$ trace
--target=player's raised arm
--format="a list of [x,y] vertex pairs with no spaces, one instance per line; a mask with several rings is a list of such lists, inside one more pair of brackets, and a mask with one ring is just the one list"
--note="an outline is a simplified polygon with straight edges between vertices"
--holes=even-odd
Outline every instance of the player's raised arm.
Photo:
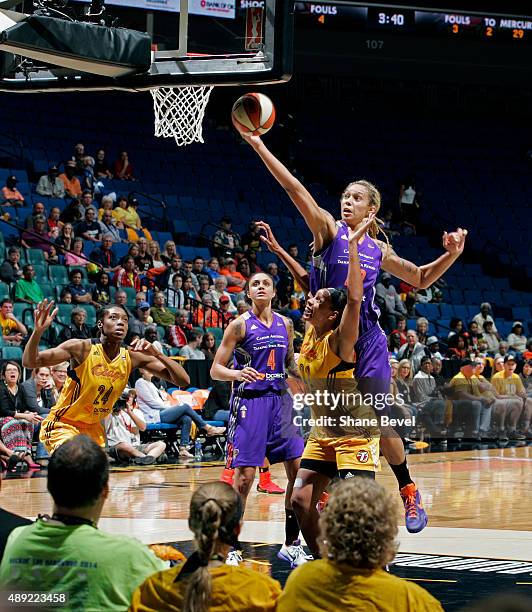
[[142,367],[154,375],[180,387],[188,387],[190,383],[190,378],[182,366],[162,353],[147,340],[143,339],[139,339],[132,344],[129,350],[133,368]]
[[241,369],[232,369],[225,366],[233,356],[233,352],[239,343],[245,336],[245,324],[241,316],[230,323],[226,329],[221,343],[214,357],[213,364],[210,371],[211,378],[215,380],[230,381],[255,382],[258,377],[258,373],[254,368],[248,367]]
[[420,266],[398,256],[391,247],[379,241],[383,253],[382,268],[384,270],[417,288],[424,289],[429,287],[435,282],[447,271],[463,252],[465,244],[465,239],[468,231],[458,227],[457,231],[449,234],[445,231],[442,238],[443,246],[446,252],[437,259],[427,264]]
[[260,157],[270,172],[289,196],[303,217],[313,235],[316,248],[321,248],[321,244],[327,244],[336,236],[336,227],[334,219],[331,214],[319,206],[312,196],[304,186],[269,150],[264,144],[260,137],[240,132],[242,136],[250,145]]
[[352,361],[354,347],[359,335],[360,312],[363,296],[363,283],[358,252],[358,241],[365,233],[375,219],[373,212],[356,231],[350,230],[349,235],[349,256],[348,273],[346,281],[347,297],[347,302],[339,325],[331,337],[331,347],[337,356],[346,361]]
[[309,276],[307,270],[292,257],[288,253],[278,242],[273,233],[269,224],[263,221],[256,222],[256,226],[264,232],[264,235],[260,235],[260,239],[268,248],[271,252],[279,257],[287,267],[295,280],[300,286],[303,292],[307,293],[309,289]]
[[66,361],[73,360],[78,363],[82,362],[90,349],[90,341],[74,339],[65,341],[55,348],[48,349],[43,351],[39,349],[40,341],[44,332],[49,328],[56,316],[58,311],[53,301],[44,300],[38,304],[34,311],[34,329],[25,347],[22,360],[22,364],[25,368],[50,367]]

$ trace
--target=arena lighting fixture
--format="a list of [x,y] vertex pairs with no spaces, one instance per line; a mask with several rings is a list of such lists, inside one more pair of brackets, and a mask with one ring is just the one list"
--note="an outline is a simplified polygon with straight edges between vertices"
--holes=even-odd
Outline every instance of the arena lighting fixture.
[[[54,8],[57,4],[48,4],[48,10],[42,9],[32,16],[9,9],[19,3],[15,0],[2,0],[0,4],[0,50],[48,64],[59,66],[81,72],[114,78],[135,74],[142,74],[149,70],[151,63],[151,38],[148,34],[132,30],[85,22],[74,21]],[[90,5],[93,9],[103,12],[103,2],[95,2],[96,6]],[[50,13],[62,15],[61,19],[50,15]],[[37,14],[45,12],[49,14]]]

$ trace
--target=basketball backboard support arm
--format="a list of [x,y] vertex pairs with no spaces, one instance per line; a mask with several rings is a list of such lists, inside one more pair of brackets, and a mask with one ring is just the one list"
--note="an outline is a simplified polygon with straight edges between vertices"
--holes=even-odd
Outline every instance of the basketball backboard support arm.
[[263,12],[263,38],[259,48],[248,51],[243,49],[241,53],[213,54],[189,54],[188,44],[189,22],[188,0],[180,0],[178,50],[155,51],[149,72],[115,78],[101,77],[54,67],[28,67],[0,77],[0,91],[11,92],[38,92],[119,90],[124,91],[145,91],[160,87],[175,87],[193,85],[224,85],[269,84],[288,80],[292,74],[293,54],[293,2],[289,0],[265,0]]

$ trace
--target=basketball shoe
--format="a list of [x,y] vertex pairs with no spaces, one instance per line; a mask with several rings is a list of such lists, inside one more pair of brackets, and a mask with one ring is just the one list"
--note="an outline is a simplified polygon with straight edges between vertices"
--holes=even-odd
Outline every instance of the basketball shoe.
[[323,511],[327,504],[329,499],[329,495],[325,490],[321,495],[317,503],[316,504],[316,509],[319,514]]
[[292,569],[293,569],[313,559],[312,555],[307,555],[304,550],[299,539],[294,541],[292,545],[283,544],[277,555],[278,558],[290,563]]
[[405,509],[405,522],[408,533],[417,533],[423,530],[426,526],[428,521],[428,517],[423,507],[420,494],[415,484],[414,483],[410,483],[399,490]]
[[243,561],[242,552],[238,550],[234,549],[233,548],[228,554],[226,558],[226,564],[232,566],[239,566],[242,561]]
[[257,491],[259,492],[271,494],[284,494],[285,490],[280,487],[271,480],[271,473],[268,471],[263,473],[259,473],[259,482],[257,485]]
[[224,469],[220,478],[220,481],[224,482],[230,485],[231,486],[233,486],[234,472],[236,470],[232,469],[224,468]]

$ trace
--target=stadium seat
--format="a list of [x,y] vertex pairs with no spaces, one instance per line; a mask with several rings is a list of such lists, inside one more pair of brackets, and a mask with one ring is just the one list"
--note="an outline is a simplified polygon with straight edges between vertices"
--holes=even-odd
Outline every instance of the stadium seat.
[[137,293],[135,289],[131,287],[120,287],[119,289],[124,291],[127,295],[127,299],[126,303],[128,307],[134,308],[136,305],[136,293]]
[[532,316],[531,312],[531,308],[528,306],[513,306],[512,311],[513,317],[515,320],[526,321]]
[[437,320],[440,316],[440,311],[439,304],[435,304],[429,303],[425,304],[419,303],[416,306],[416,311],[419,316],[423,316],[430,320]]
[[3,282],[0,282],[0,299],[10,298],[10,292],[9,288],[7,284]]
[[58,313],[57,317],[60,322],[66,325],[69,325],[71,321],[71,315],[74,305],[70,304],[58,304]]
[[55,286],[60,285],[65,285],[69,282],[67,270],[65,266],[58,265],[54,265],[49,267],[49,277],[52,282]]
[[7,360],[22,361],[23,350],[19,347],[11,346],[3,346],[1,350],[2,359]]
[[50,283],[46,281],[42,282],[39,279],[39,286],[41,287],[44,297],[50,299],[54,299],[56,298],[55,293],[55,287]]
[[87,314],[86,323],[89,327],[96,325],[97,317],[96,309],[93,305],[89,304],[79,304],[76,306],[83,308]]
[[46,260],[44,256],[44,252],[40,249],[31,248],[26,250],[26,260],[30,263],[34,265],[39,264],[44,265],[46,264]]

